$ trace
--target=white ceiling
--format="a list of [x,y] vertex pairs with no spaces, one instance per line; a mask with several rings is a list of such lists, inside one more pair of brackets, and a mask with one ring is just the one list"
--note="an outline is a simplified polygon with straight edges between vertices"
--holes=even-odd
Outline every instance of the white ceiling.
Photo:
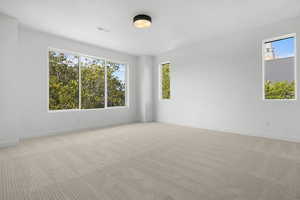
[[[138,55],[146,54],[149,55],[155,55],[175,48],[184,44],[203,39],[228,32],[232,32],[247,28],[273,23],[280,20],[298,16],[300,13],[300,0],[0,0],[0,12],[4,13],[17,18],[21,23],[39,30],[112,49]],[[141,13],[145,13],[151,15],[153,19],[153,26],[149,29],[137,29],[132,26],[132,16]],[[97,27],[102,27],[111,31],[107,32],[97,30]]]

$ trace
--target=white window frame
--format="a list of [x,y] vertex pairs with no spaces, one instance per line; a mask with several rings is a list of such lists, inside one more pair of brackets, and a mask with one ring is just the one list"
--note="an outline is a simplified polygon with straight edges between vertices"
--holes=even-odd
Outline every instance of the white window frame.
[[[48,47],[47,50],[47,91],[47,111],[50,113],[61,112],[65,112],[84,111],[82,112],[89,111],[98,111],[102,110],[121,109],[128,109],[129,107],[129,67],[130,67],[128,63],[121,61],[117,61],[110,59],[98,57],[99,56],[88,55],[81,53],[68,50],[55,48],[51,47]],[[72,54],[79,57],[86,57],[103,60],[104,61],[105,73],[105,104],[104,108],[103,108],[81,109],[81,72],[80,59],[79,62],[79,108],[73,109],[52,110],[49,109],[49,105],[50,101],[49,102],[50,93],[49,82],[50,78],[49,69],[49,51],[56,51],[62,53],[67,53]],[[125,106],[116,106],[108,107],[107,104],[107,62],[111,62],[124,65],[125,67]]]
[[[158,72],[159,82],[158,86],[159,84],[159,91],[158,89],[159,95],[158,93],[159,100],[164,101],[170,101],[172,99],[171,86],[171,62],[169,61],[164,61],[166,62],[161,62],[159,65],[158,70],[159,68]],[[168,99],[164,99],[162,96],[162,66],[165,64],[169,64],[170,68],[169,74],[170,78],[170,98]]]
[[[112,109],[125,108],[129,108],[129,64],[128,64],[124,62],[115,61],[110,59],[104,59],[105,61],[105,93],[105,109]],[[108,107],[107,104],[107,65],[106,63],[109,62],[125,65],[125,106],[114,106]]]
[[[271,39],[266,39],[262,41],[262,95],[263,101],[297,101],[298,97],[298,89],[297,84],[298,86],[297,75],[297,42],[296,33],[290,33],[292,34],[288,34],[277,37],[269,38]],[[271,42],[273,41],[287,39],[293,37],[294,39],[294,72],[295,90],[295,98],[293,99],[266,99],[265,96],[265,43]]]

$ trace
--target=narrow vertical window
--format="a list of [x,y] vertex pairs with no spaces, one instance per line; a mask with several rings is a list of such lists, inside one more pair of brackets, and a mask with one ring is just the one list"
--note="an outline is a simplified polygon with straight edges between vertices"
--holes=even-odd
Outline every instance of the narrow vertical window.
[[68,53],[64,53],[57,51],[50,50],[49,53],[49,110],[60,110],[75,109],[79,109],[79,57]]
[[264,99],[285,100],[291,100],[296,99],[296,80],[295,76],[296,72],[296,49],[295,42],[296,38],[294,34],[290,35],[268,40],[264,41],[263,45],[263,49],[264,79]]
[[107,107],[113,107],[126,106],[126,65],[112,62],[107,62]]
[[80,58],[81,86],[81,109],[87,109],[104,108],[105,106],[105,61],[103,60],[85,56],[81,56]]
[[170,89],[170,63],[165,63],[161,65],[160,73],[161,81],[161,98],[164,99],[169,99],[171,98]]

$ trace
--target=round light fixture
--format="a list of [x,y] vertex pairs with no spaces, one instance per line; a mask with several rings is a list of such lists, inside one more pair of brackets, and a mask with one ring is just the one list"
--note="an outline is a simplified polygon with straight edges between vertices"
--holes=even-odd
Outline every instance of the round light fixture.
[[133,23],[136,28],[147,28],[151,26],[152,20],[150,16],[143,14],[138,14],[140,15],[136,15],[133,19]]

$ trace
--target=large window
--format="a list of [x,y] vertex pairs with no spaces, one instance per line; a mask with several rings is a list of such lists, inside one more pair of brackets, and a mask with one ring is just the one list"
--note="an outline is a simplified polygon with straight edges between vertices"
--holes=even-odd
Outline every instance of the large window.
[[264,78],[263,76],[264,84],[264,99],[283,100],[291,100],[296,99],[296,39],[295,34],[289,35],[272,39],[266,40],[263,43],[263,70]]
[[49,110],[63,110],[86,109],[96,109],[110,107],[117,107],[126,106],[127,96],[127,65],[93,57],[91,56],[85,56],[78,54],[65,52],[58,50],[50,49],[49,54]]
[[160,95],[162,99],[169,99],[171,98],[170,85],[170,63],[162,63],[160,69],[160,85],[161,89],[160,90],[161,94]]

